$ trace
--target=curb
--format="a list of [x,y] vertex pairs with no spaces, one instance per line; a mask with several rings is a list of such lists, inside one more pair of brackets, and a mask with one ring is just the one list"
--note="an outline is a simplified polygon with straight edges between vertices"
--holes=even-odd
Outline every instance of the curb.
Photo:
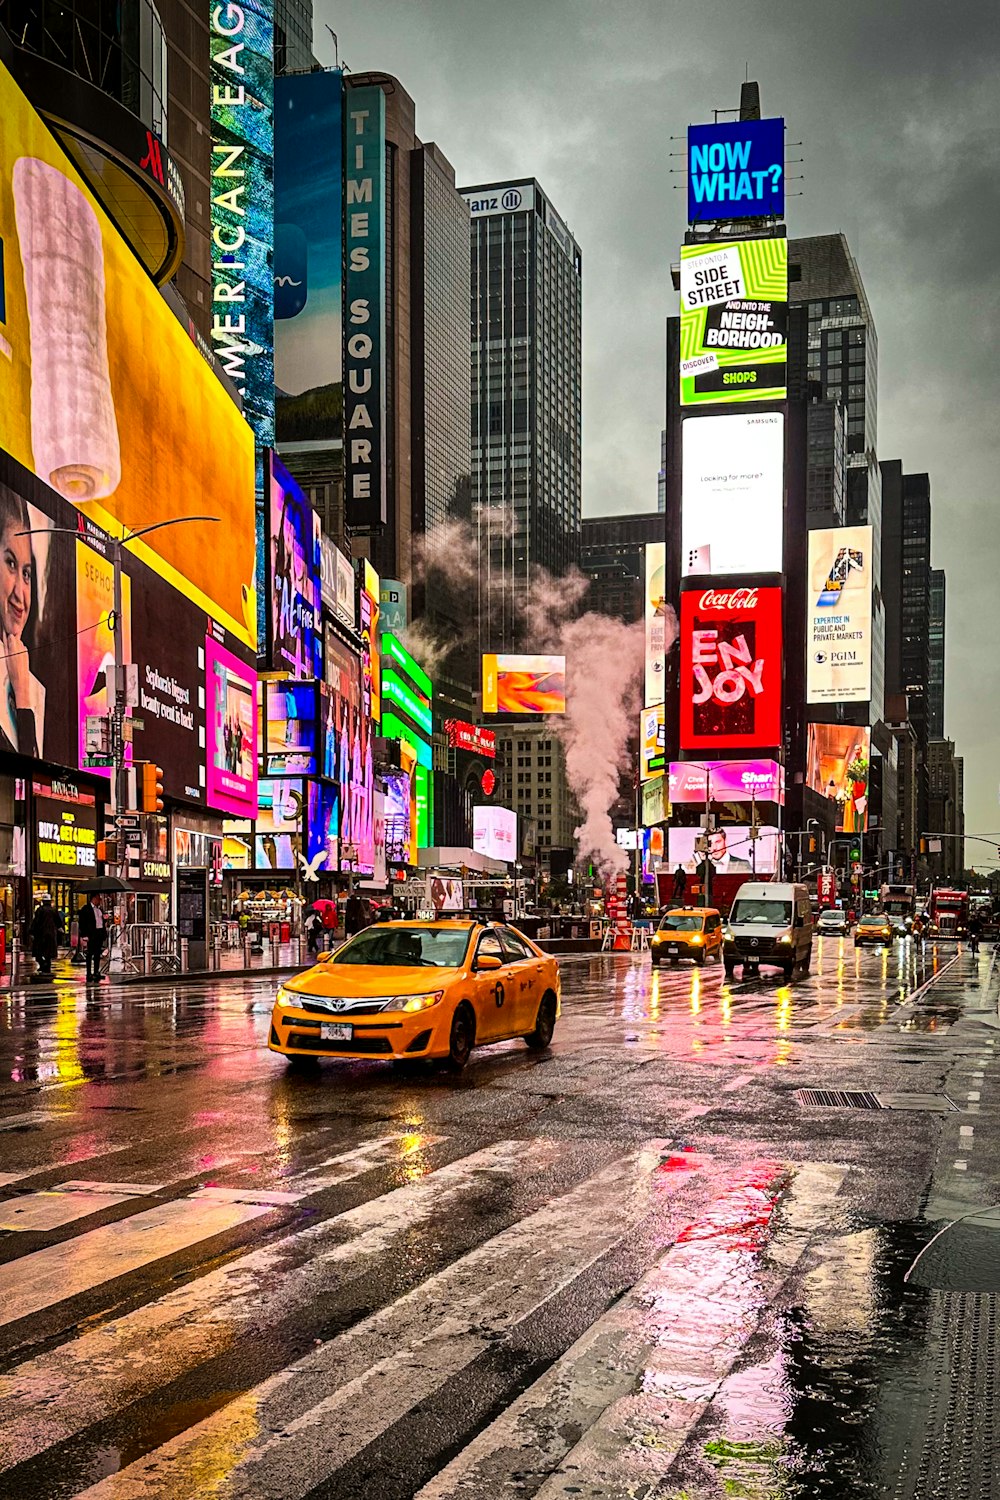
[[[132,974],[119,976],[100,986],[100,992],[108,994],[140,985],[182,985],[210,979],[241,979],[295,974],[313,966],[312,964],[216,970],[209,969],[146,975]],[[90,988],[84,981],[65,980],[48,984],[38,983],[0,988],[0,996],[25,997],[63,993],[69,990],[84,993]]]

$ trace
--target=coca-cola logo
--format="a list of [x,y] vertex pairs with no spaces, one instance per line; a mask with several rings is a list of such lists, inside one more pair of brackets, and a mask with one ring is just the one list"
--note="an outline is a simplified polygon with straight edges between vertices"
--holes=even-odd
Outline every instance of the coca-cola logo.
[[758,592],[756,588],[743,587],[727,591],[705,590],[699,601],[699,608],[703,610],[713,609],[720,610],[754,610],[758,605]]

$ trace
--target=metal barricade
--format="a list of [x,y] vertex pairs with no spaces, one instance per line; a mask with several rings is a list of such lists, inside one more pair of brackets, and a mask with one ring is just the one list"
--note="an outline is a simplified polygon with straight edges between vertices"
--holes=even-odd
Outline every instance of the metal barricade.
[[125,926],[121,933],[120,944],[121,964],[124,972],[144,975],[175,972],[180,971],[180,962],[176,926],[164,923],[133,923]]

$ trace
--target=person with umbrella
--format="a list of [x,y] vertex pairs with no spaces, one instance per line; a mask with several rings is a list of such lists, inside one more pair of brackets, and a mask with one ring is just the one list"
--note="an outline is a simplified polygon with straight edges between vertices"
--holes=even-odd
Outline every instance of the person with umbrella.
[[58,952],[58,926],[50,892],[44,892],[34,914],[31,925],[32,952],[38,964],[39,977],[51,978],[51,965]]
[[323,914],[315,903],[307,914],[304,925],[307,934],[309,954],[314,954],[319,950],[319,938],[324,928]]

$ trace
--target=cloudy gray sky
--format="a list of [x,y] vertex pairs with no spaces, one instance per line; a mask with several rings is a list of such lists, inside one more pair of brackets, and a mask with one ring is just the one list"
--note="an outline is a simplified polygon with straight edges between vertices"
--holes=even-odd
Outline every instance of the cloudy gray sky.
[[[684,229],[683,178],[671,175],[687,124],[737,103],[745,69],[760,82],[764,113],[784,114],[804,179],[786,205],[789,232],[797,236],[844,230],[859,262],[879,332],[879,455],[931,474],[935,565],[948,569],[947,731],[966,758],[967,831],[1000,831],[1000,656],[994,643],[1000,548],[1000,137],[997,80],[1000,57],[1000,7],[990,0],[838,0],[462,0],[314,0],[317,56],[333,63],[326,23],[340,35],[341,56],[355,72],[378,67],[396,75],[415,99],[420,138],[436,140],[454,164],[460,184],[534,174],[573,229],[584,253],[584,353],[583,474],[585,515],[654,508],[664,384],[663,320],[678,310],[668,271]],[[996,861],[995,851],[969,844],[970,862]]]

